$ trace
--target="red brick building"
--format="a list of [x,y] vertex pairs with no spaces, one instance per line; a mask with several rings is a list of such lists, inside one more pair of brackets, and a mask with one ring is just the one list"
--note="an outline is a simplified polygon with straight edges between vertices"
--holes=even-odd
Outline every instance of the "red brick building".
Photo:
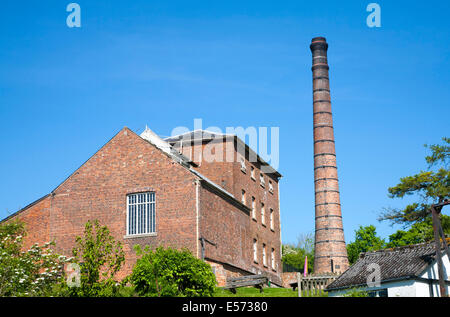
[[[84,226],[87,221],[97,219],[103,225],[107,225],[115,239],[122,241],[127,260],[120,274],[120,278],[129,274],[136,260],[133,245],[166,246],[190,249],[194,255],[210,263],[220,285],[224,284],[226,277],[267,272],[273,283],[281,285],[281,248],[279,194],[278,183],[281,176],[236,136],[222,135],[200,130],[163,140],[147,128],[140,136],[125,127],[53,191],[2,221],[20,219],[26,224],[28,233],[24,245],[56,241],[56,252],[70,256],[75,243],[75,237],[83,234]],[[210,153],[217,158],[213,161],[204,158],[204,153]],[[224,150],[222,157],[227,160],[218,159],[221,146]]]

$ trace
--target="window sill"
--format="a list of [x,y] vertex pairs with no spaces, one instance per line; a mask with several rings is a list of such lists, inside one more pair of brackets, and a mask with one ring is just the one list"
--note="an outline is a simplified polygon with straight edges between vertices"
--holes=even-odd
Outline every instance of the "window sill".
[[153,237],[157,236],[157,233],[149,233],[147,234],[140,234],[130,235],[126,235],[122,238],[127,239],[142,238],[149,237]]
[[256,178],[255,177],[251,177],[252,180],[256,182]]
[[257,219],[256,218],[252,218],[253,221],[256,222],[257,222]]
[[261,187],[264,188],[265,188],[265,185],[264,184],[260,184]]
[[242,168],[241,167],[241,171],[245,174],[246,174],[246,169]]
[[262,223],[263,228],[264,227],[267,227],[265,223]]

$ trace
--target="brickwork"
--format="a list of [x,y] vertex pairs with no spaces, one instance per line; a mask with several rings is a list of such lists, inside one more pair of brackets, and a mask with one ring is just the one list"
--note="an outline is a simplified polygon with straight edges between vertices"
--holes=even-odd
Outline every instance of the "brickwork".
[[29,249],[33,244],[37,242],[41,244],[51,241],[49,235],[49,220],[50,200],[50,196],[47,195],[37,201],[31,205],[26,207],[22,210],[17,213],[17,216],[9,218],[11,221],[15,220],[19,220],[25,224],[25,228],[27,232],[25,237],[23,239],[23,249]]
[[[280,234],[281,230],[280,219],[278,178],[273,175],[263,174],[265,181],[265,185],[261,186],[260,178],[261,162],[249,161],[249,153],[238,153],[238,148],[233,139],[215,140],[213,145],[205,142],[201,144],[184,143],[182,153],[195,161],[198,165],[197,170],[232,194],[236,199],[241,200],[243,189],[245,193],[245,204],[248,208],[252,209],[252,196],[255,200],[256,220],[252,216],[252,212],[246,219],[248,225],[245,229],[245,236],[246,250],[251,250],[244,256],[249,256],[252,265],[246,269],[255,274],[264,272],[270,275],[273,281],[279,284],[281,280],[281,241]],[[209,154],[214,147],[221,155],[216,156],[219,162],[209,162],[202,159],[200,153],[206,149]],[[253,239],[257,239],[258,249],[258,258],[257,263],[253,261]],[[230,150],[235,152],[230,156],[234,158],[232,162],[227,161],[227,154]],[[266,247],[266,265],[263,264],[263,243]],[[240,157],[245,158],[245,172],[242,169]],[[265,220],[263,225],[261,209],[263,203],[265,211],[264,216]],[[274,268],[272,268],[272,248],[275,257]],[[270,217],[271,209],[273,220],[273,228],[271,228]],[[251,167],[254,167],[254,179],[251,175]],[[269,180],[272,184],[273,190],[269,191]],[[239,231],[232,234],[241,235]],[[218,210],[218,206],[210,209]],[[211,224],[211,220],[206,223]]]
[[[256,273],[265,269],[271,276],[273,283],[281,283],[280,273],[270,269],[270,248],[274,248],[278,254],[281,249],[278,201],[278,182],[274,179],[274,194],[264,193],[263,189],[238,169],[234,162],[220,163],[202,163],[197,169],[219,184],[224,180],[225,189],[237,198],[234,198],[197,175],[149,142],[128,129],[124,128],[50,194],[7,219],[7,221],[19,218],[25,222],[28,230],[25,246],[35,243],[42,244],[52,240],[56,242],[56,251],[69,257],[75,244],[75,237],[83,234],[84,226],[87,221],[97,219],[103,225],[107,225],[115,239],[123,242],[126,260],[125,264],[118,277],[122,278],[129,274],[136,260],[134,245],[148,245],[153,248],[161,245],[177,248],[188,248],[197,257],[204,257],[209,263],[213,263],[221,286],[226,277]],[[156,203],[156,233],[142,236],[126,236],[127,210],[127,194],[154,192]],[[240,203],[236,190],[242,186],[258,199],[266,202],[268,217],[269,207],[273,205],[275,226],[273,231],[252,221],[249,208]],[[255,237],[267,245],[267,259],[269,267],[265,268],[253,262],[253,253],[252,242]],[[199,239],[203,237],[214,244],[205,243],[204,251]],[[277,267],[281,268],[279,256],[276,260]],[[243,182],[238,186],[235,182]]]
[[312,39],[311,49],[313,58],[313,86],[314,160],[315,190],[315,229],[315,258],[314,273],[343,272],[349,267],[344,236],[341,211],[337,168],[330,93],[329,80],[329,68],[327,58],[328,45],[323,37]]

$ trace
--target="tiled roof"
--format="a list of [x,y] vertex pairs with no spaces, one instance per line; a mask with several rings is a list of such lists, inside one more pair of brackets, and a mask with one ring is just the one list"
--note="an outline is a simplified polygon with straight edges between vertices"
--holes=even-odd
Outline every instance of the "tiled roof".
[[369,267],[373,263],[380,265],[381,282],[385,282],[391,280],[396,280],[404,278],[408,278],[419,277],[424,270],[431,264],[435,257],[435,244],[432,242],[401,247],[390,249],[386,249],[372,252],[362,253],[356,263],[354,264],[337,279],[328,286],[326,290],[338,289],[366,285],[368,275],[374,272],[373,268]]

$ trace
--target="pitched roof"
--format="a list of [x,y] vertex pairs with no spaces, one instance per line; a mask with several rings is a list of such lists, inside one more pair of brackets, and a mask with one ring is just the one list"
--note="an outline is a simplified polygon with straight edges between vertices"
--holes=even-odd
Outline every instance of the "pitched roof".
[[433,241],[429,243],[425,243],[376,251],[372,252],[362,253],[356,263],[354,264],[337,279],[328,286],[326,290],[332,290],[366,285],[368,275],[374,271],[369,266],[374,263],[380,265],[381,282],[410,278],[420,277],[424,270],[434,261],[435,255],[435,245]]
[[235,139],[240,146],[245,149],[250,153],[250,157],[256,157],[259,162],[264,166],[267,166],[268,172],[265,174],[273,174],[278,177],[282,177],[282,175],[262,158],[251,148],[236,135],[234,134],[226,134],[220,133],[204,130],[194,130],[179,135],[168,137],[163,140],[167,142],[172,145],[173,145],[179,142],[209,141],[218,140],[229,140]]
[[[190,172],[195,175],[201,180],[203,184],[207,184],[211,188],[213,188],[224,197],[227,198],[238,207],[244,211],[248,212],[250,208],[243,204],[232,194],[192,168],[195,164],[182,154],[172,148],[170,144],[156,135],[153,131],[146,127],[144,131],[139,135],[135,134],[157,148],[185,168]],[[0,219],[0,223],[4,222],[41,201],[49,196],[72,176],[79,168],[69,176],[50,193],[42,197],[23,208],[15,212],[3,219]],[[99,151],[115,137],[118,133],[84,163],[80,167],[85,164]],[[125,126],[120,132],[125,130],[136,134]]]

